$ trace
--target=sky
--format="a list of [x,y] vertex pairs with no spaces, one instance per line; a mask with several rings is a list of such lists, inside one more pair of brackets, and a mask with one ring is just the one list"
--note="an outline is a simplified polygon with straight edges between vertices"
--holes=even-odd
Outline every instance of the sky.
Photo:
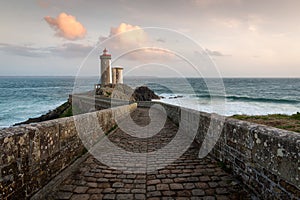
[[0,37],[0,76],[60,76],[93,75],[99,74],[99,56],[102,52],[103,48],[107,48],[112,55],[113,66],[124,66],[125,75],[136,76],[158,76],[162,77],[185,76],[191,77],[208,76],[237,77],[300,77],[300,1],[296,0],[188,0],[140,1],[134,0],[112,0],[108,1],[96,0],[22,0],[1,1],[0,12],[0,22],[1,26]]

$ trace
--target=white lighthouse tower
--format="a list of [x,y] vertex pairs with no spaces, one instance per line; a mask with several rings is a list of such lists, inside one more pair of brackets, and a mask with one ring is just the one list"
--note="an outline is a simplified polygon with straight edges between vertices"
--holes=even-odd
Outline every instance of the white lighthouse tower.
[[100,55],[101,65],[101,85],[104,86],[112,83],[112,79],[111,66],[111,56],[105,48],[102,55]]

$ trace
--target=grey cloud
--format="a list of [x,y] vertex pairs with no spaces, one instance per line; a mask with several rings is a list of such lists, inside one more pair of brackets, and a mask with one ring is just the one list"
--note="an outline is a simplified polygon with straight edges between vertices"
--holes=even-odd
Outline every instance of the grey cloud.
[[67,43],[60,45],[62,46],[50,47],[34,47],[26,45],[19,45],[3,43],[0,43],[0,51],[1,51],[8,54],[21,56],[28,57],[47,57],[51,56],[64,57],[82,57],[87,55],[93,48],[93,46],[73,43]]
[[57,47],[51,47],[49,48],[51,55],[65,57],[82,57],[87,56],[87,55],[93,48],[93,46],[87,45],[78,44],[74,43],[66,43],[61,46]]
[[198,51],[193,52],[197,55],[195,56],[202,56],[200,57],[204,56],[204,57],[208,55],[210,56],[219,57],[225,56],[229,56],[231,55],[226,55],[219,51],[212,50],[206,49],[200,52]]
[[211,50],[207,49],[205,50],[208,55],[213,56],[229,56],[222,53],[219,51]]
[[159,38],[155,41],[165,43],[166,41],[166,40],[162,38]]
[[98,39],[98,43],[100,43],[109,38],[110,37],[100,36]]
[[30,46],[24,45],[19,45],[3,43],[0,43],[0,51],[2,51],[8,54],[16,55],[20,56],[31,57],[42,57],[49,53],[43,50],[39,48],[35,48]]

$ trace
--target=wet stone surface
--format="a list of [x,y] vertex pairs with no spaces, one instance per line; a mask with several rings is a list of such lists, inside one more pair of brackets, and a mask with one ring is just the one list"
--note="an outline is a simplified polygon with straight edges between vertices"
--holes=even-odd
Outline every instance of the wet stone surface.
[[[222,169],[215,160],[208,156],[203,159],[198,159],[199,145],[193,142],[189,147],[186,152],[174,161],[169,163],[165,166],[154,170],[148,170],[147,165],[159,165],[169,158],[167,154],[164,159],[157,159],[159,160],[148,159],[147,152],[154,152],[166,146],[174,138],[177,133],[178,129],[171,121],[167,120],[162,129],[157,134],[142,138],[138,138],[138,133],[131,135],[126,133],[119,128],[117,129],[108,136],[109,140],[119,147],[127,151],[138,153],[145,153],[145,158],[146,162],[136,163],[130,163],[126,162],[126,156],[119,155],[119,159],[118,167],[111,167],[101,162],[92,155],[90,155],[80,164],[76,170],[59,185],[53,188],[47,195],[47,199],[69,199],[73,200],[78,199],[82,200],[89,199],[208,199],[206,200],[215,199],[251,199],[250,194],[239,181]],[[149,114],[148,109],[139,108],[130,115],[139,126],[146,126],[150,124]],[[147,169],[143,172],[135,173],[127,169],[132,169],[132,165],[139,168],[144,167]],[[156,116],[157,120],[163,121],[164,117]],[[176,152],[176,146],[172,148]]]

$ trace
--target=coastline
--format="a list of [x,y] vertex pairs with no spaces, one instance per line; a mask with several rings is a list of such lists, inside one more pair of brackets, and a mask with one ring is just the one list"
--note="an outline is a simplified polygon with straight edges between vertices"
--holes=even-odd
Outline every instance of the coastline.
[[[300,99],[299,90],[294,89],[300,87],[300,79],[251,79],[237,78],[233,79],[225,78],[224,83],[226,90],[227,98],[225,102],[226,110],[223,112],[218,112],[214,102],[210,102],[210,98],[207,92],[203,79],[197,78],[187,79],[188,83],[193,87],[194,92],[185,91],[185,85],[181,84],[185,81],[179,78],[162,78],[142,80],[137,79],[125,79],[127,84],[133,87],[145,84],[159,95],[166,98],[159,100],[171,104],[194,109],[209,113],[214,112],[222,115],[229,116],[237,114],[257,115],[280,114],[284,114],[291,115],[300,112]],[[33,117],[35,118],[47,113],[67,101],[68,94],[91,90],[97,81],[96,78],[92,79],[84,78],[77,89],[74,92],[74,78],[70,77],[65,78],[59,77],[49,77],[45,78],[37,77],[30,78],[26,77],[20,77],[16,78],[4,78],[0,79],[0,83],[2,87],[0,94],[1,105],[0,122],[0,127],[5,128],[13,126],[13,124],[23,122]],[[184,96],[179,98],[173,96]],[[284,101],[277,101],[282,98]]]
[[[156,99],[156,100],[161,98],[152,90],[146,86],[141,86],[134,89],[125,84],[119,84],[111,85],[113,84],[100,88],[95,89],[97,90],[92,90],[87,92],[81,93],[83,95],[92,96],[96,98],[99,97],[120,99],[121,100],[127,100],[130,95],[130,101],[136,102],[137,101],[150,101]],[[66,102],[54,109],[49,111],[49,112],[38,117],[33,118],[29,118],[28,120],[21,122],[16,123],[12,126],[18,126],[18,125],[34,123],[65,117],[73,116],[72,103],[72,99],[70,95]],[[96,107],[96,110],[100,110],[103,108]],[[75,114],[81,112],[75,112]]]
[[33,118],[29,118],[28,120],[22,122],[16,123],[12,126],[18,126],[18,125],[34,123],[45,121],[46,121],[63,117],[67,117],[72,116],[72,106],[69,100],[67,101],[61,105],[45,114],[42,115],[38,117]]
[[[295,114],[289,115],[283,114],[279,114],[257,115],[238,115],[238,114],[230,116],[227,116],[227,118],[232,118],[240,120],[245,121],[251,122],[256,124],[260,124],[285,130],[291,131],[295,132],[300,133],[300,113],[298,112]],[[28,120],[14,124],[13,126],[18,126],[18,125],[34,123],[60,118],[73,116],[72,109],[72,103],[70,99],[69,98],[66,102],[56,108],[52,110],[47,113],[35,118],[29,118]],[[163,104],[163,101],[159,101],[157,102],[162,102]]]

